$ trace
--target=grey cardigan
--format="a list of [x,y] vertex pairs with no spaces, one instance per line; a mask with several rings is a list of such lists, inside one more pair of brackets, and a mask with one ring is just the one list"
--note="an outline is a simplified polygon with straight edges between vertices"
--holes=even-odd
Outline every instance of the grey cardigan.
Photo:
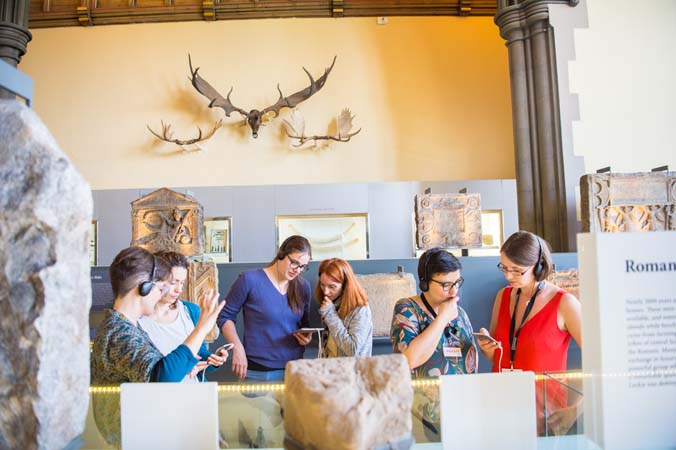
[[[355,356],[360,357],[367,356],[371,356],[372,350],[373,325],[371,311],[369,306],[359,306],[355,308],[346,315],[344,321],[340,319],[335,305],[331,304],[319,309],[319,313],[324,323],[328,329],[328,341],[322,350],[322,357],[332,357]],[[337,349],[337,355],[332,349]]]

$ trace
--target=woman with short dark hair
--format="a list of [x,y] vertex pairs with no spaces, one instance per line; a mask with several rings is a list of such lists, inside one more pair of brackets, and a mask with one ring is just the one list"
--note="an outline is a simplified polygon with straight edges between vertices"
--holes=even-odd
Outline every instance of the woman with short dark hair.
[[207,294],[204,302],[205,308],[195,328],[178,347],[165,356],[152,342],[145,331],[138,327],[138,321],[141,317],[152,315],[157,302],[167,290],[171,267],[164,259],[158,258],[142,248],[131,247],[121,251],[115,258],[110,267],[110,281],[115,298],[113,308],[105,311],[105,317],[98,329],[93,343],[91,367],[92,383],[97,384],[116,384],[125,382],[180,381],[197,365],[199,349],[206,335],[212,328],[220,311],[224,307],[224,302],[217,303],[218,293],[211,291]]
[[[501,247],[498,268],[504,275],[509,285],[498,291],[494,302],[489,330],[482,328],[480,332],[494,337],[497,342],[484,339],[477,340],[481,349],[486,358],[493,362],[493,372],[516,370],[532,371],[536,373],[566,371],[567,353],[571,337],[581,346],[581,304],[575,297],[546,280],[554,268],[547,243],[540,237],[527,231],[518,231],[510,236]],[[558,434],[567,431],[575,420],[577,414],[574,407],[567,407],[567,393],[553,380],[547,384],[547,424]],[[536,390],[539,434],[544,434],[545,428],[544,417],[545,401],[540,381]]]

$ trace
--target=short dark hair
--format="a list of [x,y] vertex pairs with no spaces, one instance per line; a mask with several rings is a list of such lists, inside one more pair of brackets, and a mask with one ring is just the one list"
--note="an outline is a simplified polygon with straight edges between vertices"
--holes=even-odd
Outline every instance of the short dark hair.
[[552,259],[548,244],[545,240],[531,232],[521,230],[514,233],[505,241],[500,250],[507,258],[515,264],[524,267],[533,266],[537,266],[539,259],[541,264],[540,272],[535,274],[538,281],[545,280],[551,273],[553,269]]
[[428,250],[423,253],[419,259],[418,266],[418,275],[419,279],[424,279],[428,281],[433,274],[443,274],[460,270],[462,266],[459,260],[452,254],[442,248],[437,247]]
[[183,255],[176,252],[170,251],[160,251],[155,253],[155,257],[156,256],[165,260],[172,268],[177,267],[183,268],[187,270],[188,266],[187,258]]
[[[115,298],[123,297],[138,286],[145,281],[157,281],[166,280],[172,272],[168,262],[161,258],[155,258],[151,253],[144,249],[139,247],[129,247],[119,252],[113,261],[109,269],[110,279],[111,285]],[[150,280],[153,269],[153,265],[155,265],[155,275],[153,280]]]

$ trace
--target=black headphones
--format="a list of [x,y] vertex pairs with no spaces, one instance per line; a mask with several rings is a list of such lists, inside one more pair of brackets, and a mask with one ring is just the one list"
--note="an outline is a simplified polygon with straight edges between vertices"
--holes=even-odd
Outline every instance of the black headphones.
[[141,283],[139,286],[139,294],[144,297],[150,293],[152,289],[154,284],[154,280],[156,272],[156,258],[153,254],[153,264],[150,279]]
[[422,292],[426,292],[429,290],[428,267],[429,262],[433,255],[437,254],[444,250],[437,248],[433,248],[435,249],[428,250],[425,255],[425,259],[423,267],[423,271],[422,275],[418,272],[419,278],[419,287]]
[[540,276],[544,269],[543,258],[543,249],[541,240],[538,236],[534,235],[539,245],[539,252],[538,259],[535,265],[534,266],[533,273],[536,278]]

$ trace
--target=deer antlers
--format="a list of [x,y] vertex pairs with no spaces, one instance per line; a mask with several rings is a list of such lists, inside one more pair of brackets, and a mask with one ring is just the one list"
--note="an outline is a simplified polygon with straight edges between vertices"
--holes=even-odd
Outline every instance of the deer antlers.
[[199,149],[202,148],[197,143],[207,140],[213,136],[217,130],[222,124],[222,119],[221,119],[215,123],[213,129],[204,136],[203,137],[201,128],[198,125],[198,136],[195,138],[186,140],[176,139],[172,139],[173,133],[171,130],[171,124],[161,121],[162,129],[162,135],[159,134],[152,129],[147,125],[148,130],[159,139],[168,142],[174,143],[180,146],[187,151],[186,146],[196,144]]
[[354,132],[350,133],[353,125],[352,122],[355,116],[351,113],[349,109],[345,108],[341,112],[337,119],[337,124],[338,132],[337,136],[330,135],[320,136],[316,135],[310,136],[305,136],[305,122],[303,117],[298,110],[294,110],[291,115],[290,121],[284,120],[286,127],[286,132],[289,137],[293,139],[299,139],[298,143],[292,146],[299,147],[309,141],[314,141],[316,146],[317,140],[331,140],[341,142],[348,142],[354,136],[360,132],[361,128]]
[[277,84],[279,97],[276,103],[261,110],[253,109],[248,112],[238,107],[234,106],[230,100],[230,95],[233,89],[232,87],[225,98],[205,80],[198,73],[199,67],[193,69],[190,56],[188,55],[191,74],[191,81],[196,90],[210,100],[209,108],[218,107],[223,109],[228,118],[232,112],[237,112],[241,114],[252,130],[252,137],[257,138],[259,129],[262,123],[262,119],[264,115],[270,112],[274,112],[275,118],[279,113],[280,109],[285,107],[292,108],[301,102],[307,99],[320,90],[323,86],[336,61],[336,55],[330,67],[326,68],[323,75],[316,80],[314,80],[310,73],[303,67],[310,80],[309,86],[287,97],[283,95],[281,90]]

